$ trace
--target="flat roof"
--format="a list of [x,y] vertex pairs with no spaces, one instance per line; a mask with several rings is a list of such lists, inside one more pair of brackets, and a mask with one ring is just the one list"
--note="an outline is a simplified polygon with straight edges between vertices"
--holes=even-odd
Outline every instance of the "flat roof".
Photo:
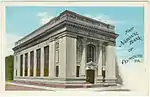
[[109,29],[113,29],[116,27],[114,25],[108,24],[105,23],[91,18],[84,16],[74,12],[67,10],[63,11],[62,14],[61,12],[59,16],[52,18],[49,22],[38,28],[29,34],[22,38],[16,42],[15,43],[16,46],[19,44],[24,42],[40,34],[41,33],[37,31],[42,30],[42,28],[47,27],[45,26],[52,25],[54,23],[56,22],[54,21],[57,21],[61,19],[62,16],[63,18],[64,14],[67,18],[67,16],[76,18],[81,20],[82,22],[82,20],[88,22],[89,23],[96,24],[100,26],[103,26]]

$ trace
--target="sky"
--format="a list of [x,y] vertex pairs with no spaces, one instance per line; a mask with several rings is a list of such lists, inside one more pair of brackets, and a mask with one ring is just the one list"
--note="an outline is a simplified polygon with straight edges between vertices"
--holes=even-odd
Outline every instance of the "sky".
[[[115,30],[118,35],[119,33],[119,35],[116,40],[116,50],[117,58],[120,62],[124,59],[128,59],[134,55],[140,55],[144,56],[144,8],[142,7],[116,7],[102,6],[104,7],[96,6],[89,6],[91,7],[86,6],[82,7],[72,6],[68,7],[62,6],[51,6],[53,7],[47,6],[20,6],[14,7],[8,6],[6,9],[6,55],[12,55],[13,53],[12,49],[14,46],[14,42],[27,35],[39,27],[46,23],[51,19],[54,17],[58,16],[59,14],[65,10],[69,10],[94,19],[107,23],[109,23],[115,25]],[[139,34],[132,38],[132,40],[139,36],[142,39],[136,41],[131,45],[130,46],[129,42],[124,45],[120,47],[119,46],[121,42],[122,41],[134,33],[135,31]],[[126,30],[131,28],[134,27],[132,31],[127,34],[124,34]],[[128,52],[128,50],[133,47],[135,48],[130,52]],[[141,61],[144,58],[140,58]]]

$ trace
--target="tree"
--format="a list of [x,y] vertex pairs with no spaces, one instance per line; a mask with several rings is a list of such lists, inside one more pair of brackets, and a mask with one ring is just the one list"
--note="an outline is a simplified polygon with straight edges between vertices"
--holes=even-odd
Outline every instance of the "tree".
[[14,60],[14,56],[12,55],[5,57],[5,81],[12,80],[13,80],[13,68]]

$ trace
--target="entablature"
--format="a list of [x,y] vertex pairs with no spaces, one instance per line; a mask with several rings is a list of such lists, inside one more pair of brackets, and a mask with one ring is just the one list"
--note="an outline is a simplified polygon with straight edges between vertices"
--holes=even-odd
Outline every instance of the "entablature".
[[[47,24],[50,24],[44,27],[46,28],[41,28],[37,33],[33,32],[36,34],[32,36],[32,34],[25,42],[25,40],[21,43],[17,45],[13,48],[14,51],[18,49],[26,48],[28,44],[29,45],[34,44],[35,45],[46,40],[50,38],[52,38],[59,34],[61,35],[61,33],[67,33],[66,35],[70,36],[75,37],[78,35],[87,37],[94,38],[104,41],[112,42],[115,43],[115,40],[118,36],[119,35],[113,32],[114,31],[110,31],[107,29],[102,29],[102,27],[99,27],[92,24],[85,23],[85,22],[80,20],[80,19],[75,20],[76,18],[69,15],[71,14],[70,11],[68,15],[68,12],[66,15],[65,13],[60,15],[61,16],[54,18],[56,19],[51,20],[51,22]],[[72,14],[82,18],[85,16],[80,16],[77,14]],[[88,19],[91,20],[93,19]],[[39,33],[41,34],[38,34]]]
[[68,21],[74,21],[74,23],[79,23],[80,25],[80,23],[94,28],[98,28],[102,30],[106,30],[106,31],[114,33],[115,31],[115,26],[108,24],[95,20],[91,18],[89,18],[85,16],[83,16],[79,14],[78,14],[67,10],[63,12],[58,16],[50,20],[49,22],[42,26],[37,29],[23,38],[19,40],[16,43],[15,41],[15,46],[17,46],[37,36],[41,34],[46,32],[46,30],[47,30],[54,27],[55,26],[59,24],[63,21],[67,20]]

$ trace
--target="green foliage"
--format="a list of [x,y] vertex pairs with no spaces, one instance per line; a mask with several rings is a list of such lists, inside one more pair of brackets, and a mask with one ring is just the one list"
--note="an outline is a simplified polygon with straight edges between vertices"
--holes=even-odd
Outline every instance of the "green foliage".
[[10,80],[8,81],[13,80],[13,69],[14,59],[13,55],[11,55],[6,57],[5,58],[5,81],[7,81]]

